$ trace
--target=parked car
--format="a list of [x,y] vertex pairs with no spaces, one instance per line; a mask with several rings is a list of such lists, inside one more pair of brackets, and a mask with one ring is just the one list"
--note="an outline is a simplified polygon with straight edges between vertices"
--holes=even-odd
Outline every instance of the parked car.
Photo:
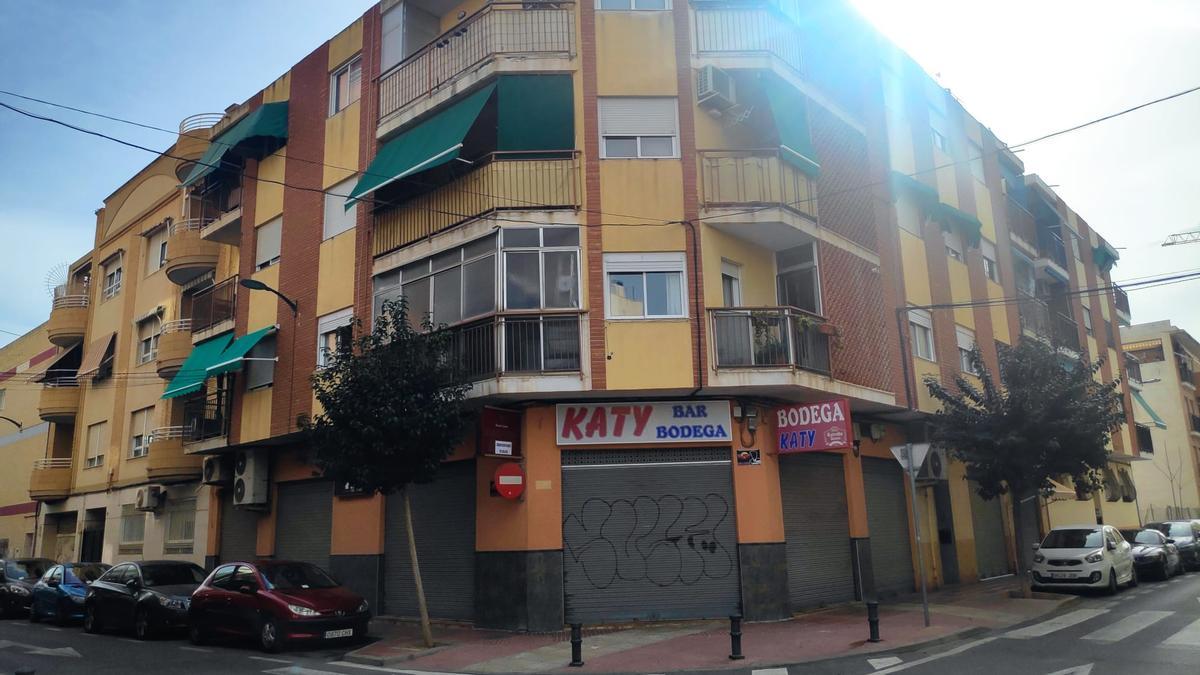
[[254,636],[264,651],[276,652],[289,642],[310,642],[340,639],[360,639],[366,636],[370,613],[366,600],[342,586],[319,567],[305,562],[277,561],[260,561],[256,563],[230,563],[219,566],[193,594],[189,612],[191,642],[201,644],[217,633]]
[[1108,593],[1115,594],[1121,584],[1137,585],[1138,579],[1133,560],[1132,546],[1112,526],[1085,524],[1057,527],[1050,531],[1040,545],[1034,544],[1035,554],[1031,573],[1034,588],[1056,587],[1093,588],[1106,589]]
[[143,561],[118,564],[112,568],[88,587],[84,605],[83,625],[86,632],[96,633],[109,628],[132,630],[138,639],[147,640],[162,632],[187,628],[191,593],[204,581],[207,574],[201,567],[192,563],[177,561]]
[[1200,568],[1200,521],[1178,520],[1149,523],[1145,527],[1157,530],[1169,538],[1174,539],[1186,569],[1196,570]]
[[29,609],[34,585],[54,563],[54,561],[40,558],[0,559],[0,618],[26,615]]
[[1173,540],[1154,529],[1122,529],[1120,531],[1125,540],[1131,544],[1134,557],[1134,563],[1140,576],[1152,574],[1164,580],[1182,572],[1182,562],[1178,549]]
[[44,618],[53,619],[60,625],[83,618],[83,609],[87,586],[104,574],[112,566],[102,563],[67,563],[52,566],[33,587],[29,618],[31,622],[37,622]]

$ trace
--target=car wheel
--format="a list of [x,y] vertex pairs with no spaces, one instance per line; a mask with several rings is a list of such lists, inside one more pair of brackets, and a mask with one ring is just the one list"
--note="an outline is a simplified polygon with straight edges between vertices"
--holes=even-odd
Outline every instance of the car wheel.
[[28,616],[28,618],[31,623],[37,623],[40,621],[40,617],[37,612],[36,603],[31,603],[30,610]]
[[260,647],[264,652],[271,653],[279,652],[281,640],[278,623],[272,617],[264,617],[260,626],[259,633],[259,639]]
[[189,640],[193,646],[202,646],[208,642],[208,634],[204,627],[201,625],[198,617],[193,617],[189,629]]
[[150,623],[148,610],[139,608],[136,612],[134,622],[134,633],[136,638],[143,641],[154,639],[154,628]]
[[83,622],[83,628],[85,632],[95,634],[100,632],[100,620],[97,614],[96,608],[94,604],[89,604],[85,606],[85,612]]
[[1140,581],[1136,566],[1131,565],[1130,571],[1130,575],[1129,588],[1136,588]]
[[1172,575],[1172,571],[1166,559],[1161,562],[1160,578],[1165,581],[1169,579]]
[[1118,591],[1119,588],[1115,569],[1111,568],[1110,569],[1108,577],[1108,582],[1106,590],[1106,595],[1115,595]]

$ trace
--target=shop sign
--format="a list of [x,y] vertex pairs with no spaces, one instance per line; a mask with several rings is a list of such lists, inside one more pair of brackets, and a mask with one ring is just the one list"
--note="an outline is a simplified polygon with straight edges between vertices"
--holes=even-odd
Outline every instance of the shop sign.
[[853,440],[848,399],[840,398],[820,402],[796,404],[776,409],[777,423],[778,451],[782,454],[788,453],[842,449],[850,447]]
[[724,443],[732,441],[729,403],[725,401],[585,404],[565,404],[556,406],[556,421],[557,441],[559,445],[703,443]]

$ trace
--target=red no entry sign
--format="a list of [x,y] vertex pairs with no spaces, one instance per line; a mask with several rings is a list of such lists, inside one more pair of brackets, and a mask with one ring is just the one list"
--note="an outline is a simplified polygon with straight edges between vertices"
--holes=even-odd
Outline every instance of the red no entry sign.
[[513,462],[507,462],[498,466],[494,474],[493,483],[496,492],[505,499],[516,500],[522,495],[525,488],[525,475],[520,464]]

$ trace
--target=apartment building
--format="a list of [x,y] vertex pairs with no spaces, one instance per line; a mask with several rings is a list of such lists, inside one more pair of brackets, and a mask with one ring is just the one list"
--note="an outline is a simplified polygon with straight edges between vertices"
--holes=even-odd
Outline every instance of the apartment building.
[[[326,567],[388,615],[416,614],[400,499],[361,494],[322,478],[309,461],[298,423],[317,411],[307,378],[358,316],[367,326],[384,301],[399,297],[449,330],[480,421],[431,484],[411,487],[417,546],[432,615],[495,627],[554,630],[569,622],[712,617],[778,618],[804,608],[913,590],[917,577],[916,526],[925,532],[927,574],[935,586],[1006,574],[1017,556],[1005,504],[974,495],[960,465],[941,455],[924,468],[917,497],[921,523],[909,521],[909,492],[890,447],[921,436],[921,420],[934,409],[920,378],[952,379],[962,371],[961,350],[979,341],[993,366],[997,347],[1027,335],[1062,346],[1065,359],[1106,357],[1104,378],[1123,374],[1119,343],[1104,326],[1116,316],[1109,292],[1078,298],[1065,291],[1106,285],[1116,252],[928,75],[873,32],[844,3],[606,2],[463,3],[383,1],[259,92],[220,115],[186,120],[174,151],[143,171],[175,178],[157,201],[128,211],[113,198],[100,217],[96,248],[72,273],[97,267],[75,335],[83,396],[72,443],[56,440],[54,458],[71,458],[61,492],[46,500],[45,530],[83,531],[92,509],[113,520],[142,489],[167,493],[147,518],[144,548],[172,505],[194,497],[193,554],[209,563],[257,557],[301,558]],[[108,297],[113,260],[143,261],[167,216],[164,271]],[[153,385],[132,395],[133,383],[98,374],[137,371],[138,318],[161,316]],[[155,407],[147,463],[168,462],[175,474],[142,472],[122,451],[134,410]],[[1086,495],[1087,519],[1125,523],[1125,502]],[[494,489],[497,471],[517,464],[525,490],[516,500]],[[1019,287],[1034,297],[1022,303],[940,310],[926,307],[960,301],[1017,297]],[[1114,442],[1114,473],[1137,453],[1126,430]],[[92,443],[92,396],[112,424]],[[1035,533],[1061,505],[1030,510]],[[1025,214],[1032,229],[1020,240],[1013,214]],[[106,481],[121,490],[87,493]]]
[[1196,395],[1200,380],[1200,343],[1186,331],[1165,320],[1122,327],[1121,336],[1126,353],[1136,360],[1137,378],[1135,396],[1140,410],[1146,419],[1138,420],[1136,431],[1144,461],[1133,464],[1139,490],[1139,507],[1144,520],[1200,517],[1200,398]]
[[33,382],[43,374],[49,360],[57,354],[57,349],[47,341],[43,324],[16,338],[0,349],[0,446],[3,450],[10,479],[0,483],[0,558],[35,556],[35,531],[37,503],[29,498],[29,478],[36,462],[43,459],[49,424],[39,417],[39,401],[41,386]]

